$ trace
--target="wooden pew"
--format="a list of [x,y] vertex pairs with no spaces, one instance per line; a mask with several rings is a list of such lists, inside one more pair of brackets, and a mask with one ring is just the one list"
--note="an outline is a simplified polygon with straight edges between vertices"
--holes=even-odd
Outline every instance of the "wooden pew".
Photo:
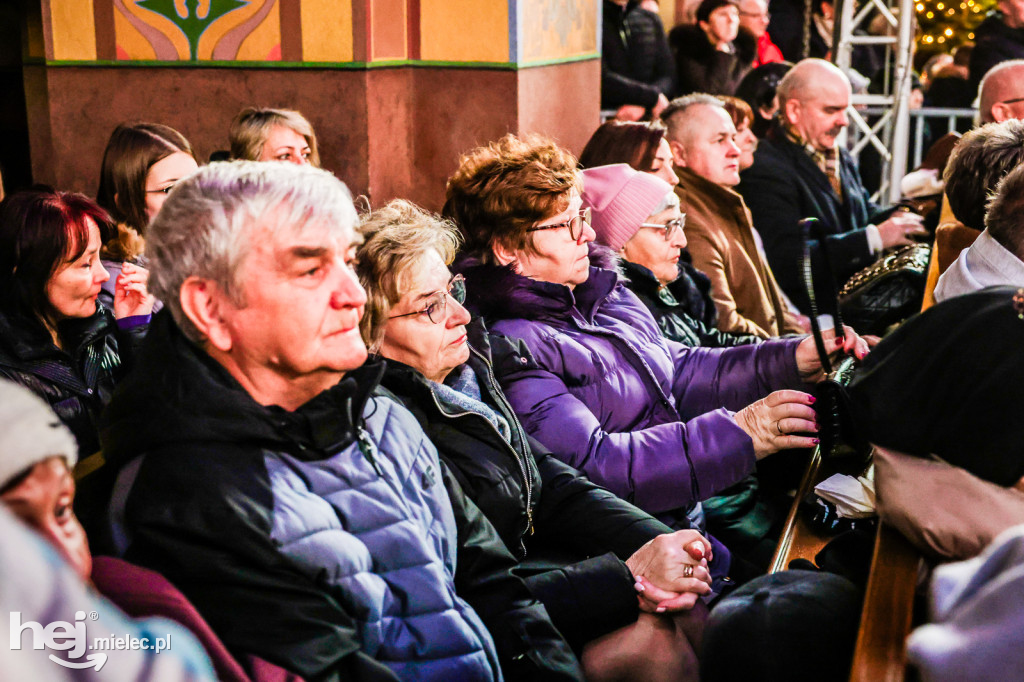
[[[906,654],[905,641],[911,627],[913,604],[921,559],[920,555],[898,531],[880,522],[878,528],[850,678],[850,682],[902,682],[906,676]],[[792,559],[803,558],[813,562],[815,556],[831,538],[819,533],[806,524],[799,512],[800,502],[815,485],[832,473],[827,463],[823,463],[817,447],[812,453],[769,568],[770,573],[785,570]]]
[[880,521],[878,530],[851,673],[850,682],[903,682],[906,671],[906,639],[911,629],[914,598],[921,560],[920,554],[898,531]]

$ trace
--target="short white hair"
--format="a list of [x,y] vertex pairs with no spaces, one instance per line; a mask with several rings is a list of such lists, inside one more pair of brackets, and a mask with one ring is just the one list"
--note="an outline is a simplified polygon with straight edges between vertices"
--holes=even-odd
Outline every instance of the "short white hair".
[[357,219],[350,192],[344,184],[328,172],[306,165],[243,161],[210,164],[177,183],[148,229],[146,251],[150,267],[149,290],[164,303],[185,335],[199,344],[205,339],[183,312],[180,300],[181,287],[187,278],[196,277],[212,281],[236,305],[245,305],[238,283],[239,274],[257,231],[300,231],[308,225],[320,226],[340,239],[352,240]]
[[651,211],[650,216],[655,216],[670,208],[678,207],[681,204],[679,198],[674,189],[668,192]]

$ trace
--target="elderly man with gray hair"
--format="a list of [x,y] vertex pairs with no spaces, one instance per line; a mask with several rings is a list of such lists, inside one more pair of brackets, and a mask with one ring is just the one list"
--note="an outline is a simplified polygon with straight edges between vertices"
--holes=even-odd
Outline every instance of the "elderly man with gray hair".
[[[852,95],[849,79],[839,68],[821,59],[805,59],[790,70],[778,85],[779,116],[754,154],[754,164],[741,174],[740,192],[763,239],[768,261],[782,289],[805,315],[810,309],[800,266],[803,242],[799,221],[810,216],[819,219],[826,234],[833,269],[840,283],[872,262],[883,249],[910,243],[914,235],[925,234],[919,217],[901,212],[885,219],[863,185],[855,162],[850,154],[836,144],[837,137],[848,124],[846,112]],[[820,270],[815,271],[816,295],[819,301],[828,301],[829,294]]]
[[[166,306],[151,328],[139,364],[110,405],[103,431],[104,452],[116,475],[108,516],[113,549],[125,558],[161,572],[186,594],[233,652],[257,654],[307,679],[495,680],[505,676],[580,677],[573,655],[521,581],[508,572],[514,562],[479,511],[463,495],[412,415],[377,387],[384,367],[368,358],[358,329],[366,298],[351,267],[356,214],[347,188],[327,172],[293,164],[240,162],[212,165],[177,183],[146,235],[152,286]],[[479,614],[456,591],[478,606]]]
[[964,250],[939,278],[934,293],[936,302],[996,285],[1024,286],[1024,203],[1021,198],[1024,194],[1024,121],[1013,119],[998,123],[990,123],[966,133],[954,150],[945,173],[947,198],[954,215],[965,227],[982,231],[968,248]]

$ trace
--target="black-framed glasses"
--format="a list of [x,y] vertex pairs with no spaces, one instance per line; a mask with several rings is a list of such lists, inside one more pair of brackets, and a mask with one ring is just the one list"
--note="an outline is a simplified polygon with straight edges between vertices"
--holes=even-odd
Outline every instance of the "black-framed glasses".
[[534,232],[544,230],[557,229],[568,226],[571,239],[578,242],[583,233],[583,224],[591,225],[591,209],[588,207],[581,210],[578,215],[564,222],[556,224],[536,226],[527,229],[526,232]]
[[462,305],[466,298],[466,288],[464,276],[456,273],[449,281],[445,290],[436,292],[426,299],[425,307],[413,312],[391,316],[387,319],[394,319],[421,314],[426,315],[431,323],[438,324],[445,320],[447,300],[449,296]]
[[1019,102],[1024,101],[1024,97],[1016,97],[1018,98],[1009,99],[1000,101],[999,103],[1006,104],[1018,103]]
[[663,224],[653,223],[641,223],[641,227],[646,227],[654,229],[662,230],[666,241],[672,241],[682,234],[685,223],[685,213],[679,217],[672,219]]

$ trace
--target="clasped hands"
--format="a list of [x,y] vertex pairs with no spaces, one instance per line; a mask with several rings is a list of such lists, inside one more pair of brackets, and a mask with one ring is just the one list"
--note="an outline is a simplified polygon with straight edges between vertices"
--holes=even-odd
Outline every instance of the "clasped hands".
[[658,536],[648,542],[634,553],[626,562],[635,579],[641,611],[653,613],[662,613],[692,609],[700,597],[711,592],[711,578],[707,564],[712,558],[712,545],[699,531],[688,529]]

